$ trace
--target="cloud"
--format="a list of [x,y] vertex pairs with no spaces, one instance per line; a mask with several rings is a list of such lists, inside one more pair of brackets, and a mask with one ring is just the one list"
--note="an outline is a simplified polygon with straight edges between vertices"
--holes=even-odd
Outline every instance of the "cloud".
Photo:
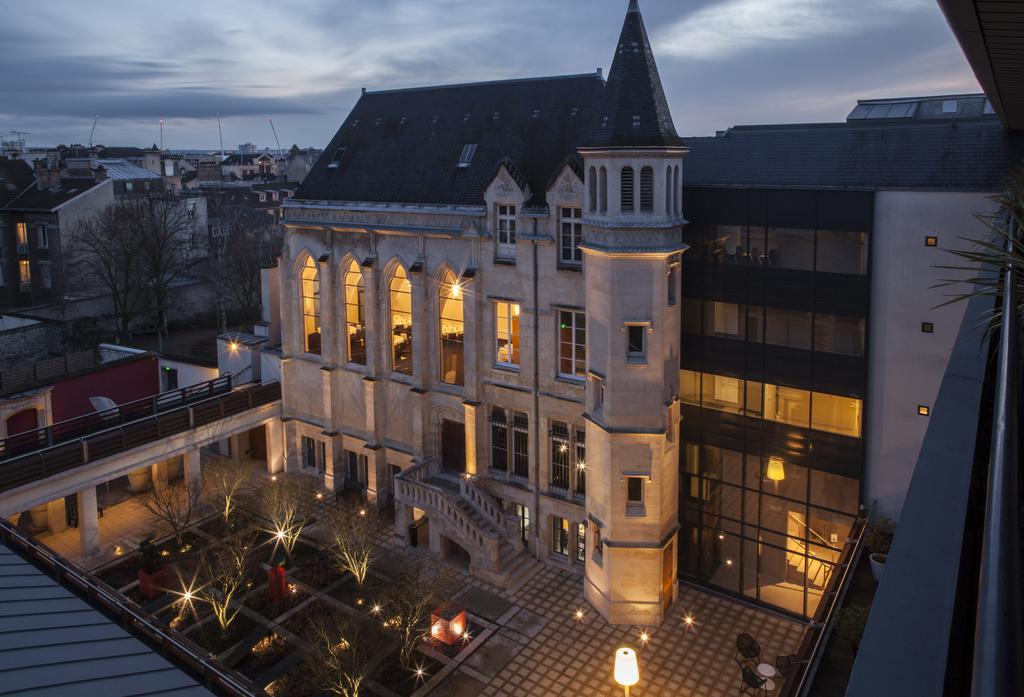
[[836,37],[859,35],[907,21],[909,15],[935,7],[930,0],[727,0],[698,10],[674,22],[656,35],[658,52],[667,56],[716,60],[730,57],[753,50],[803,42],[819,42]]

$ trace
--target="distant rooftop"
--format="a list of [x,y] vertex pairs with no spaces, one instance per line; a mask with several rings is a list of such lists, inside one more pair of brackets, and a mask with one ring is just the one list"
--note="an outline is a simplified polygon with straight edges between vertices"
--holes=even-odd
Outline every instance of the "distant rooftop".
[[984,94],[962,94],[940,96],[885,99],[859,100],[856,106],[847,118],[847,122],[860,120],[927,119],[962,119],[994,116],[992,105]]
[[92,161],[93,167],[99,166],[103,166],[106,170],[108,178],[116,180],[133,180],[152,179],[157,180],[162,179],[160,175],[149,170],[120,159],[97,159]]

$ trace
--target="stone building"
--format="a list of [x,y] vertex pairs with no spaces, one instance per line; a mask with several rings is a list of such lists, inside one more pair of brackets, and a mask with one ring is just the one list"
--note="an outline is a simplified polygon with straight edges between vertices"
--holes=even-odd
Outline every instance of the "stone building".
[[399,528],[445,556],[467,556],[471,570],[499,584],[515,584],[539,556],[587,572],[587,597],[612,620],[656,622],[674,594],[677,515],[677,441],[681,227],[680,169],[683,149],[673,126],[639,10],[631,3],[607,85],[600,73],[365,94],[285,211],[286,245],[281,263],[286,436],[290,466],[322,471],[329,486],[363,488],[371,499],[395,499]]

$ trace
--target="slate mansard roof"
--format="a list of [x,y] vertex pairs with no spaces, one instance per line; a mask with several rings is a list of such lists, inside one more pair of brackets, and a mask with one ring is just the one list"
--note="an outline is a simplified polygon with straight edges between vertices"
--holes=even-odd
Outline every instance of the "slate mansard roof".
[[0,543],[0,674],[3,678],[0,693],[60,697],[74,695],[83,697],[105,695],[160,695],[164,697],[210,697],[212,693],[137,639],[4,545]]
[[691,137],[682,139],[689,150],[683,161],[683,186],[727,186],[997,191],[1024,156],[1024,137],[1005,130],[994,116],[961,120],[933,120],[881,123],[850,122],[846,123],[746,126],[735,127],[715,137]]
[[[482,205],[485,190],[503,159],[510,159],[532,191],[531,205],[543,205],[546,186],[556,171],[583,143],[599,110],[604,83],[597,73],[364,93],[298,190],[296,199],[391,202],[425,204]],[[465,145],[478,146],[468,167],[457,167]]]

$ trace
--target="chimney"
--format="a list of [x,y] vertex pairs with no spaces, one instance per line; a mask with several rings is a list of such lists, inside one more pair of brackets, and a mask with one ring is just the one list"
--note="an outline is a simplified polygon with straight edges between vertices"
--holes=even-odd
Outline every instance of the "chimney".
[[33,163],[34,174],[40,189],[45,189],[50,188],[59,184],[59,171],[54,169],[49,169],[47,159],[35,159]]

